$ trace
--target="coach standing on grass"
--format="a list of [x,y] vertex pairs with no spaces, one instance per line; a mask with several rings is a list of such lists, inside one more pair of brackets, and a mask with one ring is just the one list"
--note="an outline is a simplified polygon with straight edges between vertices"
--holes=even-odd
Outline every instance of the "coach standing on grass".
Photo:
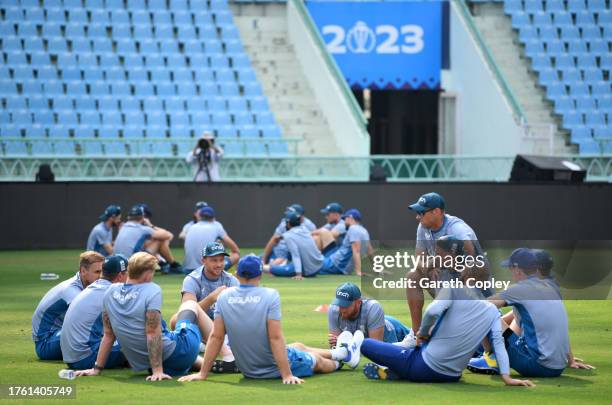
[[[463,250],[467,256],[485,255],[478,241],[476,234],[472,228],[460,218],[445,213],[446,204],[442,196],[435,192],[431,192],[421,196],[416,203],[410,205],[409,209],[416,213],[416,219],[419,223],[416,235],[416,256],[423,255],[436,256],[436,241],[442,237],[451,235],[458,240],[463,241]],[[427,268],[420,268],[408,274],[408,278],[414,281],[415,288],[407,288],[407,299],[410,311],[413,331],[419,330],[421,325],[424,302],[424,296],[423,289],[419,287],[419,281],[423,278],[435,279],[444,276],[458,279],[459,273],[453,272],[445,272],[441,275],[441,269]],[[472,276],[478,280],[486,280],[489,276],[488,265],[478,272],[471,269]],[[435,298],[436,291],[429,291],[430,295]]]

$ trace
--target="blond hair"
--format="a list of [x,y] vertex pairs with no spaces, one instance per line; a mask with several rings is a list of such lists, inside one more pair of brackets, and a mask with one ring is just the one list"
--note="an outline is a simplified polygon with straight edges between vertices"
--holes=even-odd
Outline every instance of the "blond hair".
[[150,271],[155,271],[158,265],[158,262],[156,257],[147,252],[138,252],[130,257],[128,261],[128,275],[130,279],[137,279],[141,277],[145,272]]
[[86,251],[79,255],[79,267],[88,270],[91,265],[95,263],[102,262],[104,261],[104,256],[97,252],[93,251]]

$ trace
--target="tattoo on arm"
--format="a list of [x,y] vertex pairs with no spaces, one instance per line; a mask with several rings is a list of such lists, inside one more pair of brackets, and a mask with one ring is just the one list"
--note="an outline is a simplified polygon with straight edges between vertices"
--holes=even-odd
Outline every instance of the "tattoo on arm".
[[108,314],[105,312],[103,312],[103,317],[102,315],[104,333],[109,335],[110,336],[114,337],[114,332],[112,328]]
[[147,345],[151,367],[154,370],[162,367],[163,355],[162,349],[163,350],[161,330],[161,315],[159,311],[146,311],[146,323]]

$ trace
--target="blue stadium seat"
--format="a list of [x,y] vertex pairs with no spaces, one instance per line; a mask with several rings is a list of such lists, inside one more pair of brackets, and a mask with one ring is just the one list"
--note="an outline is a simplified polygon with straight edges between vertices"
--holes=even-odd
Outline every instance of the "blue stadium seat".
[[[16,141],[3,141],[7,155],[16,156],[27,156],[27,146],[24,142]],[[3,137],[6,128],[2,128],[3,132]]]
[[565,44],[564,42],[558,39],[552,39],[554,40],[545,41],[546,47],[546,53],[550,56],[554,56],[561,55],[566,53]]
[[228,114],[224,111],[217,111],[217,114],[213,111],[211,114],[212,122],[213,122],[215,126],[230,125],[231,125],[231,122],[229,114]]
[[576,13],[576,23],[578,26],[595,24],[595,20],[591,12],[586,10]]
[[112,43],[109,39],[103,38],[93,38],[91,41],[93,46],[92,48],[95,54],[96,53],[100,54],[107,53],[112,53],[113,51],[113,47]]
[[130,87],[127,83],[121,82],[114,82],[116,83],[111,83],[111,94],[117,96],[128,96],[132,94]]
[[581,82],[576,82],[572,84],[570,84],[570,95],[574,97],[582,97],[590,95],[589,89],[587,85]]
[[148,9],[151,10],[155,11],[160,10],[166,10],[166,1],[164,0],[148,0]]
[[588,68],[584,70],[584,78],[585,82],[589,83],[593,83],[603,81],[603,75],[601,70],[596,68]]
[[[126,146],[125,142],[121,142],[115,141],[117,142],[105,142],[103,145],[105,155],[110,156],[117,156],[124,157],[127,153]],[[99,136],[102,138],[118,138],[118,131],[112,130],[101,130]]]
[[61,8],[62,6],[55,7],[51,8],[47,6],[46,8],[47,18],[47,23],[50,23],[65,24],[66,20],[66,18],[65,11]]
[[245,83],[242,85],[244,90],[244,95],[251,96],[261,96],[263,95],[263,91],[260,84],[257,82],[252,82],[250,83]]
[[529,0],[524,3],[524,10],[529,13],[533,14],[540,11],[543,11],[543,5],[541,1],[539,0]]
[[20,81],[32,80],[34,79],[34,75],[33,70],[30,66],[24,65],[19,65],[21,66],[17,66],[13,67],[13,79]]
[[168,82],[171,80],[169,71],[162,67],[163,68],[151,69],[150,68],[151,80],[154,82]]
[[254,97],[250,99],[250,107],[251,111],[265,111],[269,110],[269,106],[268,102],[266,98],[262,96],[258,97]]
[[34,124],[25,128],[25,137],[29,139],[44,138],[47,136],[47,132],[46,128],[42,125],[38,124]]
[[175,82],[187,82],[195,86],[195,83],[193,83],[193,77],[191,69],[179,68],[177,69],[173,69],[172,72],[172,80]]
[[26,65],[28,64],[25,53],[19,52],[9,52],[11,53],[7,53],[7,64],[15,66],[16,65]]
[[577,12],[585,10],[586,8],[585,0],[568,0],[568,4],[567,7],[568,11],[576,13]]
[[579,153],[582,155],[596,154],[600,154],[601,150],[600,149],[599,143],[592,139],[584,139],[579,142]]
[[590,111],[585,114],[586,116],[586,124],[593,127],[598,126],[605,126],[606,124],[604,117],[604,114],[598,111]]
[[127,8],[131,10],[138,9],[145,10],[148,8],[147,7],[144,0],[127,0]]
[[100,114],[96,111],[82,111],[80,114],[80,121],[82,125],[91,126],[97,127],[100,126],[101,122]]
[[[135,111],[140,112],[141,108],[139,99],[135,98],[127,97],[125,97],[120,100],[120,106],[122,111],[127,111],[131,112]],[[129,123],[131,122],[129,121],[126,116],[126,122]]]
[[[27,52],[41,52],[45,51],[42,39],[38,37],[25,37],[23,44],[23,49]],[[48,51],[56,53],[63,52],[67,51],[65,41],[61,38],[56,38],[49,41],[49,47]],[[57,44],[58,48],[54,48]],[[63,42],[63,47],[61,46]]]
[[8,21],[4,21],[0,22],[0,37],[4,39],[11,36],[15,36],[16,35],[15,26],[12,22]]
[[588,127],[584,126],[577,126],[572,129],[571,134],[571,139],[572,143],[578,143],[583,140],[592,138],[591,137],[591,131]]
[[162,100],[156,97],[148,97],[150,98],[145,98],[143,101],[143,110],[147,113],[158,112],[162,112],[164,108],[163,107]]
[[17,38],[3,38],[2,45],[2,49],[4,52],[9,51],[22,51],[23,49],[21,40]]
[[184,82],[180,82],[176,84],[177,94],[180,96],[186,97],[197,96],[196,87],[193,83]]
[[11,112],[12,118],[12,123],[20,127],[23,127],[28,126],[33,123],[32,122],[32,113],[25,109],[19,110],[12,109],[13,111]]
[[575,26],[565,26],[561,28],[561,37],[564,41],[579,40],[580,38],[580,34],[577,27]]
[[[197,82],[201,84],[213,81],[215,81],[214,74],[212,70],[205,68],[199,68],[194,70],[195,80]],[[192,65],[193,67],[193,62]]]
[[62,80],[67,81],[81,81],[82,79],[82,74],[81,70],[77,67],[66,67],[62,68],[60,76]]
[[568,48],[570,53],[573,54],[582,53],[586,53],[587,51],[586,44],[583,40],[577,39],[572,40],[568,41]]
[[582,97],[577,97],[576,100],[576,109],[581,112],[589,112],[595,109],[596,109],[595,102],[593,98],[589,96],[584,96]]
[[60,111],[56,113],[57,121],[58,125],[68,126],[72,126],[73,127],[77,125],[78,125],[77,115],[76,112],[72,111]]
[[215,122],[216,129],[219,137],[237,137],[238,135],[237,128],[232,125],[226,124],[222,124],[216,121]]
[[39,124],[47,127],[55,124],[55,119],[52,112],[50,111],[37,111],[33,113],[33,121],[35,124]]
[[49,54],[42,52],[36,52],[31,54],[31,65],[36,68],[42,67],[50,64]]
[[159,139],[166,138],[167,136],[165,123],[164,122],[164,127],[156,127],[158,126],[147,127],[145,130],[145,134],[146,138],[153,139]]
[[134,10],[129,14],[131,14],[131,18],[133,26],[134,25],[150,25],[151,23],[150,15],[148,11],[144,10]]
[[552,26],[545,26],[539,28],[539,35],[538,35],[540,39],[548,41],[549,40],[553,40],[559,38],[558,32],[556,27]]
[[269,152],[269,154],[273,156],[285,156],[289,155],[289,153],[288,146],[286,142],[272,142],[268,144]]
[[156,92],[157,96],[165,97],[174,96],[176,95],[176,89],[175,85],[171,82],[157,82],[155,86],[156,88]]
[[[98,67],[98,61],[96,55],[92,54],[85,53],[83,54],[78,54],[77,57],[77,61],[78,65],[85,69],[94,68]],[[71,61],[72,58],[68,57],[65,61],[67,62]],[[67,55],[74,55],[72,54],[64,54]],[[106,69],[109,66],[105,66]]]
[[131,124],[126,114],[126,119],[127,125],[123,130],[123,136],[124,138],[133,139],[142,138],[145,136],[144,125],[140,126],[132,125]]
[[227,100],[228,104],[228,107],[229,111],[233,112],[237,112],[248,111],[247,103],[245,98],[241,97],[231,97]]
[[599,27],[594,25],[590,26],[585,26],[581,27],[581,29],[582,35],[581,33],[582,38],[588,41],[597,40],[601,39],[602,37],[601,31]]
[[156,11],[152,13],[153,18],[153,22],[155,26],[165,25],[170,26],[172,25],[172,21],[170,13],[165,10],[161,10],[163,11]]
[[207,54],[218,54],[223,53],[223,46],[221,41],[214,39],[207,39],[204,45],[205,49],[205,50]]
[[220,82],[219,84],[220,94],[224,95],[225,96],[237,96],[241,93],[239,91],[238,84],[234,81],[230,81],[228,82]]
[[201,26],[197,29],[198,33],[199,39],[208,41],[213,40],[217,41],[219,38],[216,29],[211,26]]
[[234,124],[238,126],[251,125],[255,124],[254,123],[252,114],[249,112],[244,111],[242,112],[234,112]]
[[[53,146],[52,150],[54,155],[65,156],[72,156],[76,155],[75,147],[75,143],[72,141],[60,141],[56,140],[53,142]],[[36,154],[34,151],[34,149],[32,154]]]
[[[63,95],[64,93],[64,88],[62,83],[57,81],[43,81],[43,92],[48,95],[54,96],[59,95]],[[39,72],[39,79],[40,77],[40,70]]]
[[72,47],[72,51],[74,52],[83,53],[87,53],[91,52],[91,42],[89,39],[82,37],[84,38],[73,38],[71,41]]
[[241,69],[250,68],[251,64],[249,59],[247,55],[243,53],[244,54],[236,54],[232,56],[232,64],[233,68],[237,69]]
[[[546,52],[544,48],[544,42],[539,40],[530,40],[525,43],[525,52],[527,56],[532,56],[536,54],[544,53]],[[256,80],[254,72],[250,69],[244,69],[239,72],[239,77],[241,81],[251,81]]]
[[65,34],[68,39],[84,38],[86,36],[85,33],[84,27],[85,26],[73,23],[68,25],[67,25],[65,29]]
[[144,114],[139,111],[132,111],[125,113],[125,122],[129,125],[133,127],[138,127],[142,128],[146,125],[145,124]]
[[187,67],[186,63],[185,58],[183,55],[179,54],[177,55],[170,55],[166,56],[166,65],[167,67],[178,68],[185,68]]
[[208,113],[202,112],[196,112],[192,114],[191,115],[191,121],[193,126],[197,128],[205,128],[210,126],[211,122],[210,116]]
[[72,8],[68,10],[68,19],[67,21],[71,24],[75,23],[79,23],[84,25],[89,23],[87,15],[85,9]]
[[567,96],[560,96],[562,97],[557,97],[554,101],[554,110],[556,114],[563,115],[570,111],[574,110],[575,108],[574,104],[573,99]]
[[545,5],[546,11],[551,12],[565,11],[565,6],[562,0],[546,0]]
[[[610,54],[609,45],[611,41],[607,41],[602,39],[593,39],[592,41],[591,39],[589,46],[591,55],[592,54],[602,56]],[[603,63],[601,66],[604,67]]]
[[106,25],[99,24],[96,20],[96,23],[88,25],[86,28],[87,33],[87,37],[94,41],[97,40],[101,39],[105,40],[109,40],[107,33]]
[[191,57],[195,55],[203,53],[204,50],[202,46],[203,45],[201,41],[197,40],[187,40],[185,41],[184,42],[184,52]]
[[599,13],[598,22],[599,25],[604,27],[609,26],[612,24],[612,10],[607,9]]
[[173,21],[174,25],[180,28],[182,26],[192,26],[192,19],[191,14],[186,11],[184,9],[182,10],[174,10],[172,14],[173,18]]
[[575,127],[579,127],[584,125],[584,123],[582,119],[582,115],[574,111],[571,111],[564,115],[563,122],[563,127],[569,129],[571,129]]
[[26,20],[33,23],[40,24],[44,24],[46,21],[44,14],[44,10],[41,8],[38,7],[34,8],[26,8],[25,11],[25,20]]
[[265,111],[267,112],[261,112],[256,115],[257,124],[261,126],[262,125],[272,125],[276,124],[274,118],[273,114],[271,112]]
[[159,43],[159,48],[161,53],[166,54],[180,54],[180,53],[176,40],[170,39],[168,40],[160,40]]
[[239,134],[241,138],[255,138],[260,136],[259,131],[257,127],[253,125],[243,125],[239,127]]
[[192,10],[193,12],[193,17],[195,25],[200,27],[202,26],[213,25],[214,23],[212,17],[212,15],[205,10],[203,9]]
[[244,52],[244,50],[241,41],[237,40],[229,40],[225,42],[226,53],[240,53]]
[[577,57],[577,66],[579,66],[583,69],[588,68],[593,68],[597,67],[595,56],[588,54],[579,54]]
[[86,156],[90,156],[95,157],[104,155],[103,154],[103,146],[102,142],[98,141],[94,141],[90,142],[84,142],[81,144],[82,154]]
[[[39,92],[37,95],[29,97],[28,100],[28,105],[30,110],[45,110],[49,108],[48,98],[41,96]],[[40,89],[40,84],[37,83],[39,87]]]
[[129,81],[133,83],[140,82],[147,82],[149,81],[148,76],[148,71],[143,68],[132,68],[127,71]]
[[[607,94],[609,95],[603,95],[598,97],[598,105],[599,109],[607,111],[612,111],[612,94]],[[610,116],[609,112],[607,117],[611,117]]]
[[61,30],[60,29],[60,25],[48,21],[47,23],[42,25],[42,31],[43,37],[49,38],[50,37],[58,37],[62,36]]
[[84,83],[80,81],[74,81],[72,82],[67,82],[66,85],[66,93],[72,96],[79,96],[86,95],[87,93],[86,88]]
[[155,93],[153,84],[152,84],[148,82],[137,82],[133,84],[134,88],[134,94],[139,97],[150,97],[154,95]]
[[[146,116],[146,121],[147,127],[151,127],[166,128],[167,126],[167,118],[165,113],[159,112],[155,112],[157,113],[147,113]],[[149,136],[148,132],[147,134],[147,138]]]
[[167,97],[164,101],[164,106],[166,111],[172,113],[178,112],[181,113],[185,111],[185,105],[183,99],[179,97]]
[[34,141],[31,145],[31,151],[32,155],[39,157],[40,156],[48,156],[53,155],[52,146],[49,142],[45,141]]
[[566,69],[575,67],[574,58],[570,55],[559,55],[555,57],[555,67],[559,70],[566,70]]
[[53,98],[52,97],[53,110],[57,112],[57,111],[68,110],[72,111],[74,108],[74,104],[73,99],[69,96],[57,96]]
[[570,84],[576,82],[580,82],[582,79],[580,71],[580,70],[577,69],[572,67],[562,71],[563,81],[566,84]]
[[547,25],[552,25],[552,16],[551,14],[547,12],[539,11],[540,12],[536,12],[533,16],[533,19],[534,25],[540,26]]
[[126,55],[136,53],[136,49],[134,41],[130,39],[122,39],[124,38],[116,40],[116,49],[117,53]]
[[573,22],[572,15],[564,9],[562,11],[558,11],[554,13],[554,18],[553,16],[555,26],[560,27],[573,25],[574,23]]
[[117,97],[113,96],[106,96],[98,98],[97,105],[98,103],[98,108],[101,112],[110,111],[117,111],[119,108],[118,100]]
[[77,97],[75,100],[75,104],[76,108],[78,111],[89,110],[97,110],[96,106],[95,99],[90,97]]

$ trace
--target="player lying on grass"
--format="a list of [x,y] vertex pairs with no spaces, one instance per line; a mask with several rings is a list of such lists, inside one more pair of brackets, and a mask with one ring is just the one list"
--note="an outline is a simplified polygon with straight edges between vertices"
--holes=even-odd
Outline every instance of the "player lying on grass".
[[[102,317],[104,296],[109,286],[113,283],[124,283],[127,277],[128,260],[122,256],[108,256],[104,261],[102,268],[102,276],[86,288],[74,299],[65,315],[60,341],[63,359],[70,369],[79,370],[88,369],[94,367],[103,333],[103,326]],[[106,368],[117,368],[127,364],[118,342],[114,342],[106,364]]]
[[313,237],[317,245],[321,251],[326,256],[330,254],[340,246],[346,233],[346,227],[344,221],[341,217],[343,212],[342,206],[336,202],[332,202],[319,211],[324,215],[326,220],[326,224],[312,232]]
[[160,287],[152,281],[158,266],[157,258],[145,252],[138,252],[128,260],[128,277],[126,283],[119,283],[109,286],[103,301],[103,315],[104,333],[94,367],[90,369],[77,372],[79,376],[98,376],[106,366],[115,339],[120,343],[121,349],[133,370],[137,372],[149,370],[150,375],[146,378],[149,382],[169,379],[173,376],[186,374],[192,368],[199,369],[202,359],[198,357],[200,343],[203,336],[208,336],[212,328],[212,321],[194,301],[182,302],[177,315],[177,326],[173,332],[167,331],[161,315],[162,301],[162,292]]
[[[303,206],[299,204],[293,204],[285,209],[285,213],[278,226],[276,227],[274,232],[264,249],[262,257],[264,264],[266,264],[271,260],[279,259],[284,260],[288,258],[288,254],[289,252],[286,244],[282,236],[287,230],[286,227],[286,220],[285,216],[288,211],[293,211],[297,213],[300,219],[300,224],[309,232],[315,231],[316,227],[314,223],[304,215],[305,212]],[[271,263],[275,265],[279,263]]]
[[185,242],[185,253],[184,266],[186,274],[200,267],[202,258],[201,253],[203,248],[210,243],[220,241],[229,247],[231,254],[225,258],[225,269],[227,270],[238,261],[240,254],[238,245],[234,241],[227,233],[220,222],[215,220],[215,212],[212,207],[206,206],[201,209],[199,215],[201,219],[188,230]]
[[221,347],[226,333],[232,346],[238,367],[245,377],[258,379],[281,378],[284,384],[300,384],[304,381],[300,378],[311,376],[315,373],[331,373],[340,367],[340,361],[346,361],[353,369],[359,364],[359,347],[364,336],[359,331],[354,338],[347,332],[339,337],[339,347],[331,350],[314,349],[299,343],[286,346],[281,327],[280,296],[276,290],[260,286],[262,271],[262,262],[258,257],[250,255],[239,260],[237,272],[241,286],[228,288],[218,298],[215,313],[214,326],[206,348],[203,365],[199,373],[183,377],[179,381],[206,380],[209,370]]
[[297,279],[314,276],[319,272],[324,261],[324,257],[317,247],[309,231],[302,222],[302,218],[299,214],[297,210],[288,210],[285,212],[284,223],[285,230],[280,237],[288,253],[287,258],[276,257],[269,265],[264,265],[264,270],[271,273],[276,276],[293,277]]
[[509,374],[509,364],[503,341],[500,316],[496,307],[487,301],[481,300],[480,292],[464,288],[447,288],[440,290],[436,298],[426,309],[420,329],[417,333],[417,346],[413,348],[406,348],[372,339],[365,339],[360,352],[374,363],[365,364],[364,373],[369,379],[400,379],[418,382],[457,382],[475,350],[479,347],[484,337],[489,336],[498,356],[502,380],[507,385],[534,387],[532,381],[512,379]]
[[366,337],[373,339],[390,343],[400,342],[409,334],[410,330],[394,317],[385,314],[381,305],[378,301],[371,299],[362,299],[359,287],[351,283],[344,283],[336,289],[335,298],[329,308],[328,315],[328,338],[330,346],[336,346],[338,334],[346,330],[353,334],[360,329]]
[[[519,248],[512,252],[511,256],[502,262],[502,266],[509,268],[515,283],[505,290],[488,299],[499,308],[513,306],[513,316],[506,316],[505,321],[511,321],[509,327],[504,332],[505,343],[512,368],[524,376],[533,377],[556,377],[562,374],[569,361],[575,361],[570,349],[567,316],[558,285],[551,277],[541,278],[538,271],[540,266],[535,252],[527,248]],[[499,357],[497,353],[491,354],[485,352],[481,357],[472,359],[469,364],[469,369],[474,372],[493,374],[498,372],[497,362]],[[583,365],[585,369],[592,366]]]
[[39,303],[32,317],[32,335],[37,356],[42,360],[62,360],[62,355],[60,339],[65,314],[73,301],[81,291],[100,277],[104,257],[99,253],[92,251],[86,251],[79,256],[79,269],[75,276],[58,284],[47,292]]
[[193,214],[193,219],[186,223],[183,227],[179,235],[179,239],[185,240],[187,234],[190,228],[200,220],[200,218],[199,211],[204,207],[208,206],[207,202],[201,201],[200,201],[195,204],[195,206]]
[[116,205],[109,205],[104,212],[99,218],[101,222],[94,226],[90,233],[88,238],[86,250],[91,251],[95,251],[105,256],[113,255],[113,228],[119,229],[122,223],[121,220],[121,208]]
[[[445,209],[445,201],[439,194],[432,192],[421,196],[416,203],[410,205],[409,209],[416,213],[416,219],[419,223],[417,230],[415,255],[437,256],[436,241],[445,236],[450,236],[463,242],[462,248],[466,255],[474,257],[478,255],[485,255],[472,228],[459,218],[446,214]],[[413,330],[418,330],[421,323],[424,300],[424,293],[418,282],[423,278],[434,278],[448,281],[459,277],[459,273],[452,270],[429,267],[422,267],[408,274],[408,278],[414,282],[415,287],[406,290],[408,304],[411,316]],[[471,269],[471,277],[477,280],[486,280],[490,277],[488,265],[481,269]],[[436,291],[430,290],[429,293],[434,299]],[[486,297],[493,292],[483,291]]]
[[114,253],[119,254],[129,259],[133,254],[143,251],[155,255],[159,254],[167,263],[170,263],[170,272],[182,272],[180,263],[175,261],[170,249],[169,245],[173,238],[173,234],[165,229],[153,226],[148,218],[145,217],[145,208],[141,205],[134,205],[128,213],[128,221],[121,228],[115,241]]

